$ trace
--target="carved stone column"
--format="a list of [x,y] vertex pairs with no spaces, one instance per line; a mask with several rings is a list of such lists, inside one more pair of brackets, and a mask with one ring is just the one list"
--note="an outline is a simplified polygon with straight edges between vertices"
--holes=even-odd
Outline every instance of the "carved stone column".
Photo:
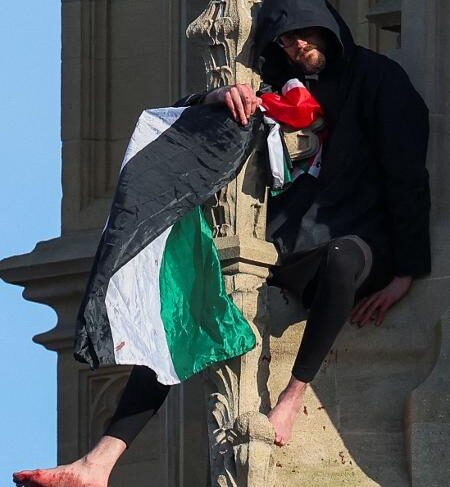
[[[207,205],[223,267],[227,289],[250,323],[257,337],[257,347],[250,353],[206,373],[206,391],[208,399],[208,426],[211,456],[211,484],[221,486],[272,486],[273,465],[273,430],[267,418],[261,412],[267,412],[269,405],[267,382],[270,356],[266,312],[266,303],[268,267],[275,263],[277,256],[274,247],[265,241],[266,201],[266,176],[259,152],[254,152],[236,179],[219,193],[211,204]],[[205,64],[208,88],[237,83],[248,83],[257,89],[260,79],[252,69],[252,52],[251,31],[260,1],[213,0],[187,30],[187,37],[200,39],[205,45],[203,56]]]

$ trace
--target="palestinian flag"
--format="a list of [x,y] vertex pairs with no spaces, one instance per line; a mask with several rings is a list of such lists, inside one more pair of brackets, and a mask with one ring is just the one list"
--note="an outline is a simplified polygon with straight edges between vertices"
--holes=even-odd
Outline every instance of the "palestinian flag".
[[254,117],[247,127],[242,127],[231,118],[226,108],[213,105],[201,105],[184,108],[166,108],[143,111],[126,152],[110,215],[101,239],[78,318],[74,357],[94,368],[106,364],[128,364],[148,366],[156,372],[159,381],[164,384],[178,383],[213,363],[241,355],[254,347],[255,338],[251,328],[225,291],[218,254],[213,242],[211,231],[199,206],[232,180],[255,148],[261,128],[261,121]]
[[262,105],[266,111],[265,115],[275,120],[279,123],[287,125],[293,129],[298,130],[309,127],[319,119],[324,117],[324,113],[319,103],[300,80],[294,78],[287,81],[282,89],[282,94],[272,93],[265,93],[261,95],[262,101]]

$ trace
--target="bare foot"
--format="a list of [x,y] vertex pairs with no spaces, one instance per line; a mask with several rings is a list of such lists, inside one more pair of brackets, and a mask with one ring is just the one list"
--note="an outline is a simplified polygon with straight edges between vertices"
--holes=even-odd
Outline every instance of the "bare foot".
[[85,456],[71,464],[44,470],[22,471],[13,474],[13,480],[18,487],[107,487],[110,474],[114,466],[127,447],[126,443],[120,439],[110,436],[104,435],[95,447]]
[[84,458],[71,464],[51,469],[27,471],[18,472],[13,474],[13,480],[17,486],[24,487],[107,487],[109,475],[110,472],[102,466],[92,465]]
[[272,409],[268,415],[268,417],[276,432],[275,441],[276,446],[284,446],[290,439],[296,417],[303,404],[304,396],[307,384],[292,377],[288,385],[280,395],[276,406]]

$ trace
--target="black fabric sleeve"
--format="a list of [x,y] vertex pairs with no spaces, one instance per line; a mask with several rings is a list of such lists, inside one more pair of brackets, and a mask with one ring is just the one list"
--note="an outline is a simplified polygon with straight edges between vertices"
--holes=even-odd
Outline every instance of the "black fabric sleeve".
[[205,91],[206,92],[195,94],[191,94],[184,97],[179,100],[172,105],[175,107],[184,107],[198,105],[203,103],[206,97],[209,92]]
[[390,220],[390,231],[392,238],[394,269],[395,275],[402,276],[409,275],[416,277],[429,273],[431,269],[429,226],[430,197],[428,172],[425,167],[429,131],[428,110],[420,95],[416,92],[404,70],[396,62],[390,61],[377,90],[374,132],[378,159],[381,165],[385,185],[386,205]]

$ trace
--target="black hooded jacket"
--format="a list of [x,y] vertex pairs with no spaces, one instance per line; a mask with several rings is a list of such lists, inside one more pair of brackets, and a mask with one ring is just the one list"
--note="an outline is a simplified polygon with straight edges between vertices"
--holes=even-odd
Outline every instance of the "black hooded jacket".
[[428,174],[425,168],[428,134],[428,110],[403,69],[395,62],[384,56],[355,45],[348,27],[331,5],[323,0],[265,0],[259,14],[256,33],[256,51],[261,60],[259,67],[264,81],[278,91],[288,79],[295,77],[305,81],[304,76],[288,59],[282,48],[273,42],[280,34],[295,29],[309,27],[323,27],[328,37],[326,57],[328,62],[316,82],[310,85],[310,90],[324,109],[330,133],[324,147],[321,172],[318,179],[301,175],[285,193],[271,199],[269,206],[268,234],[283,254],[307,250],[340,236],[353,234],[361,237],[371,246],[374,256],[374,266],[381,265],[390,270],[390,275],[410,275],[416,277],[430,272],[429,217],[430,204]]

